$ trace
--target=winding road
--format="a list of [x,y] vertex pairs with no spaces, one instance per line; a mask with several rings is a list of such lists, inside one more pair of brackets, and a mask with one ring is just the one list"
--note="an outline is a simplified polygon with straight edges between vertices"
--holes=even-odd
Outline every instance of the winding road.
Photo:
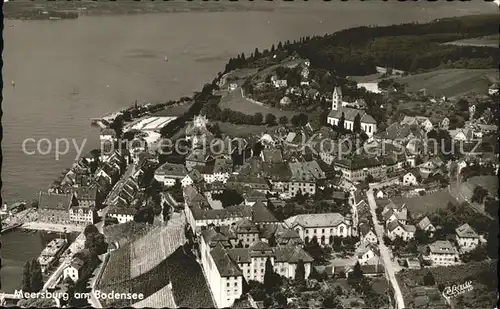
[[460,203],[465,203],[475,211],[487,217],[492,220],[494,220],[494,219],[491,215],[487,213],[481,208],[475,205],[470,199],[463,195],[461,188],[461,176],[462,175],[458,174],[455,180],[451,180],[449,185],[448,186],[448,190],[451,195],[456,198],[456,200]]
[[384,229],[383,225],[380,224],[377,219],[376,211],[375,211],[377,207],[373,193],[373,187],[367,191],[367,197],[368,203],[370,207],[373,223],[377,237],[379,241],[379,248],[382,259],[385,267],[386,275],[392,285],[394,292],[394,296],[396,300],[396,309],[403,309],[405,308],[403,296],[396,278],[395,273],[390,256],[389,250],[383,241]]

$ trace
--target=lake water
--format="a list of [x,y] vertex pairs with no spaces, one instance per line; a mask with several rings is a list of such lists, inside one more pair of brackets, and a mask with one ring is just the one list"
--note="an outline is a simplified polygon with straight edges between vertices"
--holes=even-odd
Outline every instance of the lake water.
[[[61,236],[58,234],[48,234],[44,232],[37,232],[33,233],[20,230],[15,230],[1,235],[2,245],[1,252],[2,264],[0,270],[0,281],[1,283],[0,292],[12,293],[16,289],[20,288],[22,283],[22,273],[25,262],[33,258],[37,258],[45,246],[53,239]],[[74,234],[67,235],[70,242],[74,240],[78,234]]]
[[[352,1],[340,3],[310,2],[277,2],[269,4],[279,8],[269,12],[210,12],[88,17],[83,17],[76,20],[46,21],[5,21],[3,61],[3,133],[2,198],[9,203],[19,199],[29,200],[37,197],[39,190],[45,189],[67,168],[75,161],[76,149],[72,145],[67,155],[55,160],[54,149],[47,155],[26,155],[22,149],[23,141],[29,138],[37,140],[45,138],[54,143],[59,138],[74,140],[79,148],[86,138],[85,152],[98,146],[98,131],[90,126],[90,118],[97,117],[130,105],[136,100],[140,102],[162,102],[192,94],[222,70],[229,57],[245,52],[248,56],[257,47],[261,50],[281,41],[297,39],[302,36],[320,35],[351,27],[365,25],[383,25],[415,21],[423,22],[442,17],[493,12],[494,4],[475,1],[467,3],[457,2],[380,3]],[[14,288],[21,275],[23,262],[38,255],[43,246],[34,235],[13,232],[2,236],[2,257],[7,265],[1,270],[3,287]],[[35,147],[33,142],[26,144],[28,151],[33,151]],[[42,150],[47,150],[47,144],[42,144]],[[166,55],[169,59],[168,64],[163,60]]]
[[[76,151],[72,145],[69,153],[55,161],[54,147],[49,155],[25,155],[22,149],[22,141],[30,137],[36,140],[46,138],[54,143],[57,138],[74,139],[80,146],[86,138],[87,151],[98,145],[98,131],[89,125],[90,119],[132,104],[134,100],[160,102],[192,94],[222,70],[228,58],[242,52],[248,55],[257,47],[262,50],[279,41],[292,40],[303,36],[330,33],[345,28],[363,25],[390,24],[414,21],[426,21],[440,17],[489,12],[493,4],[480,2],[466,3],[364,3],[351,1],[346,3],[283,3],[273,12],[214,12],[82,17],[76,20],[46,21],[5,21],[4,36],[5,43],[3,77],[4,83],[3,120],[4,135],[2,146],[4,159],[2,169],[2,197],[7,201],[35,198],[40,189],[46,189],[62,171],[73,163]],[[29,152],[36,147],[31,141],[26,147]],[[163,60],[166,55],[169,59],[168,64]],[[47,150],[47,144],[42,145],[43,150]]]

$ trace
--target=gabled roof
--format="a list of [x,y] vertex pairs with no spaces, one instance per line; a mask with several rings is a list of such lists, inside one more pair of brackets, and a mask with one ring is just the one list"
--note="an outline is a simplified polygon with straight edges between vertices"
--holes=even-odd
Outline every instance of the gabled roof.
[[41,191],[39,196],[39,200],[38,207],[41,209],[46,209],[57,210],[68,211],[71,204],[72,199],[72,195],[60,194],[53,194]]
[[252,207],[252,218],[253,222],[258,223],[264,223],[279,222],[279,221],[269,210],[263,202],[257,201]]
[[269,245],[268,243],[262,241],[258,241],[250,246],[249,249],[251,256],[261,256],[259,257],[266,256],[272,256],[273,254],[273,250]]
[[184,165],[182,164],[175,164],[166,162],[157,169],[155,171],[155,175],[176,176],[180,177],[185,176],[187,175],[187,171]]
[[376,122],[373,117],[368,114],[363,110],[347,107],[339,107],[338,110],[331,110],[328,116],[330,118],[334,118],[339,119],[343,116],[341,115],[344,114],[344,119],[347,121],[354,121],[355,117],[359,114],[361,119],[361,123],[376,124]]
[[382,215],[385,221],[386,221],[394,214],[394,210],[391,208],[385,208],[382,213]]
[[356,206],[358,214],[358,217],[362,217],[367,216],[367,217],[371,216],[371,213],[369,205],[363,200],[356,205]]
[[300,162],[289,162],[288,165],[290,170],[292,174],[292,180],[297,181],[302,181],[313,182],[317,180],[326,178],[325,174],[322,170],[317,161],[313,160],[314,161]]
[[84,262],[84,261],[77,257],[74,257],[71,261],[70,265],[76,269],[79,270],[82,266],[83,268]]
[[104,128],[106,129],[102,129],[100,133],[101,136],[114,136],[112,137],[116,136],[116,133],[114,129],[108,128]]
[[399,222],[396,220],[394,220],[390,222],[387,225],[387,229],[390,233],[391,232],[397,228],[397,227],[401,226]]
[[356,249],[356,253],[358,257],[359,258],[366,253],[370,251],[372,251],[376,254],[378,255],[379,253],[377,247],[371,243],[361,242],[360,246]]
[[72,192],[76,195],[78,199],[83,200],[83,199],[88,200],[95,200],[97,195],[97,189],[95,185],[91,185],[93,186],[81,186],[74,188],[72,188]]
[[283,158],[280,150],[278,149],[263,149],[262,152],[263,159],[265,162],[272,163],[279,163],[283,162]]
[[255,223],[254,223],[248,219],[244,218],[245,219],[240,220],[235,223],[235,229],[236,233],[258,233],[259,231]]
[[213,169],[212,173],[231,173],[233,165],[232,160],[223,158],[216,158],[214,162]]
[[420,229],[425,230],[429,225],[433,225],[432,224],[427,216],[426,216],[420,220],[417,225]]
[[197,183],[203,181],[204,179],[201,173],[196,169],[191,169],[193,170],[189,171],[187,176],[189,176],[194,183]]
[[240,218],[251,218],[251,207],[244,205],[233,205],[235,206],[230,206],[223,209],[213,209],[203,210],[196,207],[192,207],[192,213],[195,220],[213,220],[217,219]]
[[413,225],[409,225],[407,224],[402,226],[405,231],[409,233],[415,233],[416,229],[417,228]]
[[469,224],[466,223],[459,227],[455,230],[458,236],[462,238],[479,238],[479,236]]
[[223,245],[224,247],[231,246],[227,237],[221,233],[217,232],[214,228],[209,228],[204,230],[203,230],[201,234],[206,243],[212,247],[219,243]]
[[248,293],[241,296],[240,299],[236,299],[232,307],[232,309],[248,309],[250,308],[255,309],[259,308],[258,306],[252,297],[249,293]]
[[324,213],[320,214],[306,214],[296,215],[289,218],[284,221],[290,228],[294,228],[295,226],[299,225],[305,228],[320,227],[333,227],[338,225],[344,223],[344,217],[339,213]]
[[448,241],[445,241],[439,240],[432,243],[428,245],[431,254],[458,254],[458,253],[457,249],[453,246],[453,244]]
[[232,248],[230,249],[226,249],[227,252],[232,260],[237,263],[250,263],[251,261],[250,250],[247,248]]
[[230,257],[226,250],[222,246],[221,244],[217,244],[210,252],[212,257],[221,277],[230,277],[243,276],[242,272],[238,266]]
[[367,235],[367,234],[371,232],[374,233],[370,225],[366,223],[361,223],[358,229],[360,233],[363,237]]
[[382,216],[383,216],[385,220],[387,220],[394,214],[398,220],[402,220],[406,221],[408,216],[408,210],[405,204],[400,205],[399,207],[395,205],[393,201],[389,199],[389,203],[385,206],[383,211],[382,212]]
[[196,149],[190,153],[186,158],[186,161],[202,162],[206,162],[207,157],[202,150]]
[[280,224],[277,228],[275,233],[275,237],[278,243],[285,243],[289,242],[287,241],[292,239],[301,241],[300,235],[294,230],[289,228],[284,227]]
[[362,265],[360,266],[361,270],[364,274],[380,274],[385,272],[385,269],[383,265],[378,263],[376,264],[372,264]]
[[310,263],[314,261],[312,257],[300,247],[296,246],[293,247],[288,246],[284,247],[279,247],[275,248],[275,261],[279,262],[298,263],[301,259],[305,263]]

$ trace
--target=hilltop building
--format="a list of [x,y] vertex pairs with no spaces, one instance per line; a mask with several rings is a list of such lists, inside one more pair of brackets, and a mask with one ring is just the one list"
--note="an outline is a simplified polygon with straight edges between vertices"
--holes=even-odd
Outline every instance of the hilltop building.
[[347,107],[343,107],[344,103],[342,99],[342,92],[340,87],[335,87],[332,98],[332,104],[331,111],[328,116],[327,123],[331,125],[338,125],[339,122],[343,114],[344,118],[344,128],[350,130],[354,130],[354,122],[356,115],[360,115],[361,128],[369,137],[373,136],[377,129],[377,124],[373,117],[368,114],[363,110]]

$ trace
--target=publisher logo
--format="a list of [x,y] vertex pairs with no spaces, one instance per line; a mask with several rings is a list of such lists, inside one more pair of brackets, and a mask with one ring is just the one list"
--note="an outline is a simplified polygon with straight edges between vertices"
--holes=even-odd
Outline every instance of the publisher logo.
[[472,281],[467,281],[463,284],[459,285],[455,285],[446,287],[443,291],[443,295],[446,299],[447,298],[455,297],[459,295],[467,292],[473,290]]

